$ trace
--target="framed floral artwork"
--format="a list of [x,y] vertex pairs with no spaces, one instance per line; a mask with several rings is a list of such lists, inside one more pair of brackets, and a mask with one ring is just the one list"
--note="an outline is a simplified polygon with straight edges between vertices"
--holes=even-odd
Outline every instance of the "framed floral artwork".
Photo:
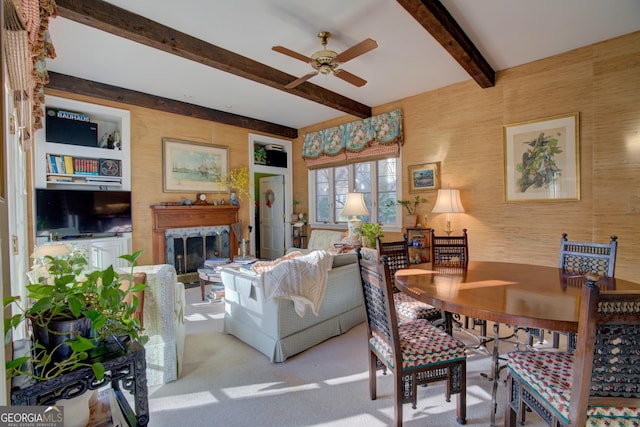
[[580,200],[579,139],[579,117],[578,112],[554,117],[505,125],[503,130],[504,140],[504,162],[505,202]]

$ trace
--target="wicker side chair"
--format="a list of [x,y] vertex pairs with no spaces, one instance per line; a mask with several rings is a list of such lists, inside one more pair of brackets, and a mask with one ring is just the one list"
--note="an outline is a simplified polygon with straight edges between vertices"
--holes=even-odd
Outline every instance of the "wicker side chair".
[[430,321],[438,326],[444,325],[444,319],[441,310],[428,304],[419,301],[398,290],[395,286],[395,282],[394,275],[398,270],[410,267],[408,247],[408,243],[405,235],[405,240],[390,242],[382,242],[378,236],[376,241],[377,245],[378,259],[380,260],[382,256],[386,256],[387,261],[387,265],[390,271],[394,291],[393,296],[397,315],[400,321],[410,321],[420,319],[425,319]]
[[537,352],[525,351],[508,353],[507,400],[505,407],[505,425],[512,427],[516,425],[517,415],[524,413],[525,406],[536,412],[549,426],[636,426],[640,417],[640,357],[638,353],[640,346],[640,291],[612,291],[600,290],[596,276],[589,275],[587,284],[582,287],[577,344],[575,352],[541,351]]
[[369,392],[371,400],[375,400],[377,396],[376,380],[378,365],[383,364],[394,376],[394,425],[402,426],[402,404],[410,402],[416,409],[417,397],[417,386],[433,382],[447,381],[445,397],[448,402],[451,394],[457,394],[457,404],[456,419],[459,424],[466,424],[466,357],[464,344],[423,319],[408,322],[398,323],[394,302],[390,271],[386,261],[386,256],[381,256],[381,264],[364,260],[358,248],[358,264],[363,292],[367,323],[369,370]]
[[[583,275],[589,273],[604,277],[614,278],[615,272],[615,268],[617,249],[617,236],[613,235],[608,244],[569,241],[566,233],[563,233],[561,238],[559,262],[559,267],[566,273],[572,273],[578,275]],[[537,338],[541,343],[544,339],[544,331],[539,329],[528,329],[526,341],[530,347],[533,343],[533,339]],[[576,341],[576,335],[572,333],[564,333],[567,337],[567,349],[571,350],[575,349]],[[554,332],[552,344],[553,348],[559,348],[559,340],[560,332]]]

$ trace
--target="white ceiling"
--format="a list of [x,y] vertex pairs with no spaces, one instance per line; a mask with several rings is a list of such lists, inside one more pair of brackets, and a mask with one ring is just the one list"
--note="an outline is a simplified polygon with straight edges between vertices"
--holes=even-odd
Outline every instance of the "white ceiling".
[[[308,57],[321,47],[317,33],[325,30],[333,33],[327,48],[339,53],[368,37],[376,40],[379,47],[346,63],[340,67],[367,80],[367,84],[359,89],[333,76],[314,76],[310,82],[372,107],[469,79],[469,74],[394,0],[324,0],[320,1],[286,0],[108,0],[112,4],[297,77],[312,71],[310,65],[271,50],[273,45],[282,45]],[[88,27],[61,17],[51,19],[50,30],[57,55],[56,59],[48,61],[48,70],[291,127],[298,128],[344,115],[342,112],[258,83]],[[445,6],[495,71],[502,70],[621,35],[640,30],[640,0],[441,0]]]

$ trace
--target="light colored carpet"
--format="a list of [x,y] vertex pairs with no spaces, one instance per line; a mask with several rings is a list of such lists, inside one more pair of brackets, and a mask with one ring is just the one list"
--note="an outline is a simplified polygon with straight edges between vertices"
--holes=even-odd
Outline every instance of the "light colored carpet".
[[[222,333],[224,303],[201,303],[199,288],[187,289],[187,334],[183,375],[176,381],[149,389],[150,427],[187,426],[191,427],[208,426],[357,426],[370,427],[391,425],[393,421],[393,394],[391,375],[378,374],[378,397],[376,401],[369,400],[365,325],[361,324],[343,335],[329,340],[282,363],[273,364],[263,355],[234,337]],[[418,406],[414,411],[408,403],[403,408],[405,426],[455,426],[455,397],[448,404],[444,398],[444,383],[419,387]],[[488,426],[490,410],[490,382],[479,375],[489,369],[490,357],[484,352],[473,351],[469,354],[467,372],[467,426]],[[505,387],[501,380],[498,396],[497,425],[503,425],[503,406]],[[542,425],[536,415],[528,413],[526,427],[537,427]],[[505,352],[513,348],[506,343]]]

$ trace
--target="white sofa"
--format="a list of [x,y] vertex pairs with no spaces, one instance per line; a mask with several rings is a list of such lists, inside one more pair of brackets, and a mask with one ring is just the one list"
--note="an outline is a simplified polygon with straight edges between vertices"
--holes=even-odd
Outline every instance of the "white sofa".
[[[167,264],[147,265],[134,267],[134,273],[146,273],[146,283],[148,287],[144,292],[143,317],[144,332],[150,339],[144,346],[147,366],[146,373],[148,385],[157,385],[176,380],[180,376],[184,351],[185,329],[184,315],[185,303],[185,289],[183,284],[177,281],[177,276],[174,266]],[[129,273],[130,269],[125,269],[120,271]]]
[[332,268],[329,272],[324,296],[317,316],[309,309],[302,318],[297,314],[292,300],[283,298],[274,298],[268,301],[264,296],[263,277],[250,270],[226,268],[222,270],[221,276],[225,289],[225,303],[224,332],[233,335],[263,353],[273,362],[284,362],[287,358],[330,338],[341,334],[365,320],[362,292],[355,254],[334,255]]

